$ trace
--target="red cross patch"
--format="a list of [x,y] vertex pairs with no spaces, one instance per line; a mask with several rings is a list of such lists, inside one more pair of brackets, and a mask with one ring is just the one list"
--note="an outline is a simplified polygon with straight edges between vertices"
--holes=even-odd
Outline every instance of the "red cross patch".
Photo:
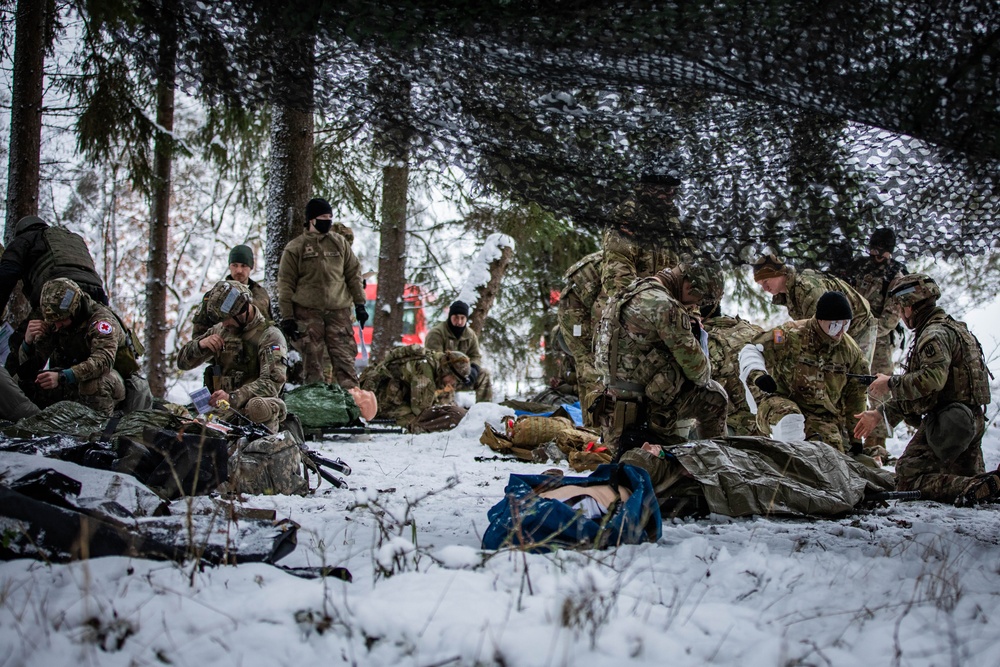
[[102,320],[95,323],[95,327],[98,333],[102,335],[109,335],[113,332],[113,328],[111,324],[107,321]]

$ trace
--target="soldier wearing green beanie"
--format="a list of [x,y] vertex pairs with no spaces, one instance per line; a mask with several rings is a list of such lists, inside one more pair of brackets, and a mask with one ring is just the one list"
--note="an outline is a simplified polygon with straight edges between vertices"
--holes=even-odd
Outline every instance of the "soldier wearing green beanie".
[[[229,273],[224,280],[232,280],[240,283],[248,287],[253,297],[253,303],[267,321],[273,321],[270,297],[263,285],[251,279],[250,274],[255,266],[253,249],[247,245],[240,244],[233,247],[229,253]],[[205,300],[203,299],[193,319],[192,333],[194,337],[198,337],[205,333],[212,323],[205,312],[204,307]]]

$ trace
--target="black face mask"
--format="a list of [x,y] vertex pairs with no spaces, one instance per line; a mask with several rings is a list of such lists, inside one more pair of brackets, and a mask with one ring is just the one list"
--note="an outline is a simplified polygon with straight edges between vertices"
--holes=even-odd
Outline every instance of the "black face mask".
[[331,228],[332,224],[332,220],[320,219],[316,219],[314,223],[316,231],[321,234],[325,234],[329,232]]

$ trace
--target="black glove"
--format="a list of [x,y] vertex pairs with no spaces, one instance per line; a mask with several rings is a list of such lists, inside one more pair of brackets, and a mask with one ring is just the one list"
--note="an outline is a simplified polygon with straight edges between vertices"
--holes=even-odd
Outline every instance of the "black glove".
[[281,321],[280,328],[288,341],[292,341],[297,340],[300,336],[298,329],[298,326],[295,320],[291,318],[286,318]]
[[863,454],[863,443],[860,441],[856,441],[851,443],[850,450],[850,454],[855,456]]
[[480,368],[475,364],[471,364],[470,369],[468,381],[467,385],[474,385],[480,373]]
[[363,328],[369,317],[365,304],[355,305],[355,312],[358,323]]
[[772,394],[778,389],[774,378],[768,374],[762,374],[754,380],[754,384],[765,393]]

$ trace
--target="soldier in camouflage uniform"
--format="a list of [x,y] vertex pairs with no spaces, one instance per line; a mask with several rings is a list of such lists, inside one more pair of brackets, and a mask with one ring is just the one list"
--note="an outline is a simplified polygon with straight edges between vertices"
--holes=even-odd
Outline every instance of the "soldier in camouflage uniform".
[[471,368],[469,358],[459,351],[431,352],[419,344],[395,347],[381,362],[367,367],[361,374],[361,388],[375,393],[377,399],[379,416],[394,419],[397,424],[405,428],[410,428],[424,410],[436,405],[450,405],[454,403],[454,392],[456,387],[467,379]]
[[600,321],[601,272],[603,257],[603,252],[596,252],[586,256],[569,268],[565,275],[566,284],[559,297],[558,312],[559,329],[564,343],[573,357],[576,373],[576,389],[580,402],[585,426],[593,426],[593,417],[588,408],[602,389],[594,360],[594,334],[595,324]]
[[661,270],[675,267],[680,261],[678,253],[666,246],[652,241],[651,230],[659,233],[669,229],[679,234],[681,227],[678,211],[673,201],[680,180],[669,174],[647,173],[642,176],[633,198],[622,203],[611,215],[615,225],[605,230],[602,241],[603,255],[601,278],[604,293],[601,303],[629,286],[635,279],[649,277]]
[[[237,245],[232,248],[229,254],[229,274],[223,280],[232,280],[247,286],[251,292],[254,305],[267,321],[273,322],[270,297],[263,285],[251,279],[250,274],[255,265],[253,251],[248,245]],[[194,338],[200,337],[213,324],[206,312],[203,299],[193,319],[192,334]]]
[[470,359],[470,372],[466,375],[469,384],[463,388],[474,389],[477,402],[492,402],[492,392],[491,377],[489,371],[481,367],[482,360],[477,333],[467,326],[470,310],[468,305],[462,301],[455,301],[449,308],[448,319],[434,326],[425,337],[424,348],[430,352],[460,351]]
[[[721,314],[718,304],[711,304],[702,310],[702,324],[708,335],[708,346],[713,378],[723,386],[729,398],[727,413],[728,432],[732,435],[760,435],[756,422],[756,417],[749,409],[739,371],[739,352],[753,339],[763,333],[762,328],[739,317],[732,317]],[[750,391],[755,392],[759,391],[754,385]],[[763,398],[762,394],[754,398]]]
[[337,383],[345,389],[358,386],[355,364],[357,347],[352,330],[351,306],[360,325],[364,326],[368,318],[359,262],[345,236],[331,232],[333,210],[325,200],[313,199],[306,205],[306,232],[288,243],[282,254],[278,272],[278,300],[281,317],[281,329],[288,338],[294,340],[304,332],[303,337],[295,343],[303,357],[305,383],[323,382],[323,349],[328,351]]
[[700,437],[709,438],[724,434],[728,399],[724,389],[711,378],[706,339],[703,346],[701,326],[688,310],[704,300],[715,301],[719,297],[705,297],[721,292],[722,278],[716,271],[703,267],[682,265],[647,278],[640,279],[607,303],[600,324],[595,360],[606,390],[594,404],[596,421],[601,425],[604,445],[616,449],[624,430],[647,427],[666,442],[677,442],[677,421],[692,418],[698,420]]
[[985,473],[981,443],[985,428],[984,408],[991,401],[987,368],[980,344],[964,323],[955,320],[936,304],[941,292],[932,278],[923,274],[911,274],[895,279],[889,289],[889,307],[896,308],[904,324],[914,332],[914,340],[907,357],[902,375],[891,376],[880,374],[869,390],[873,399],[886,401],[879,407],[860,414],[855,434],[868,437],[885,419],[893,427],[902,419],[917,429],[895,466],[897,490],[920,490],[923,498],[944,502],[966,503],[1000,498],[1000,472]]
[[266,320],[253,304],[252,295],[247,286],[235,281],[222,281],[205,294],[203,305],[212,326],[201,336],[185,344],[178,353],[177,366],[182,370],[189,370],[207,362],[211,364],[208,387],[212,392],[209,404],[220,409],[219,418],[233,422],[236,413],[275,432],[287,413],[285,404],[279,397],[286,379],[287,349],[285,339],[281,332]]
[[[19,385],[38,406],[46,407],[60,400],[73,400],[109,416],[126,396],[123,375],[127,377],[138,371],[138,365],[129,350],[126,335],[116,315],[107,307],[96,302],[73,281],[65,278],[57,278],[42,285],[39,302],[42,318],[28,321],[24,340],[19,349]],[[49,370],[41,370],[47,361]]]
[[[853,286],[869,303],[873,317],[877,319],[877,334],[870,372],[892,375],[894,371],[893,352],[895,348],[897,329],[901,332],[898,314],[891,308],[885,308],[889,285],[896,278],[908,273],[906,266],[891,257],[897,241],[895,235],[889,228],[879,228],[874,231],[869,242],[868,257],[860,257],[849,264],[843,272],[844,280]],[[866,454],[888,457],[888,453],[885,449],[885,437],[871,436],[865,440]]]
[[[861,441],[853,435],[856,414],[865,408],[867,399],[864,385],[848,378],[845,374],[866,374],[868,365],[855,341],[846,333],[852,318],[850,303],[843,293],[827,291],[817,302],[816,315],[807,319],[790,322],[756,337],[741,353],[741,376],[748,386],[754,385],[766,394],[757,410],[757,426],[761,433],[782,440],[820,440],[844,452],[861,454]],[[749,361],[754,359],[760,361],[756,366]]]
[[761,256],[754,264],[754,279],[764,291],[772,295],[772,303],[785,306],[792,320],[807,319],[815,315],[817,302],[824,293],[834,291],[844,294],[850,303],[854,317],[850,326],[850,335],[861,349],[869,368],[872,360],[877,332],[877,320],[873,317],[867,300],[842,280],[815,270],[798,271],[780,261],[772,254]]

